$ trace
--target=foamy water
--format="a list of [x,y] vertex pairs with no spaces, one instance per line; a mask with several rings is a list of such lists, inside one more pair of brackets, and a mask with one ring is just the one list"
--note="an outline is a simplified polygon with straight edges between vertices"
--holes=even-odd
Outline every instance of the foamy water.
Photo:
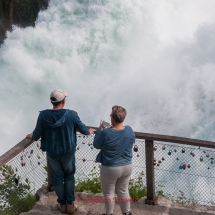
[[215,112],[215,37],[215,15],[214,11],[215,1],[211,0],[202,1],[198,0],[186,2],[176,0],[172,1],[114,0],[110,1],[98,0],[91,1],[87,0],[51,0],[48,10],[40,13],[35,28],[30,27],[25,29],[15,28],[8,36],[0,50],[1,99],[0,106],[1,113],[0,128],[1,144],[0,155],[24,138],[26,134],[31,132],[34,128],[39,111],[51,107],[49,100],[50,91],[61,88],[69,93],[66,108],[77,110],[82,121],[88,125],[97,126],[101,118],[108,121],[111,107],[116,104],[123,106],[129,111],[125,123],[131,125],[135,131],[158,133],[191,137],[202,139],[215,140],[214,130]]

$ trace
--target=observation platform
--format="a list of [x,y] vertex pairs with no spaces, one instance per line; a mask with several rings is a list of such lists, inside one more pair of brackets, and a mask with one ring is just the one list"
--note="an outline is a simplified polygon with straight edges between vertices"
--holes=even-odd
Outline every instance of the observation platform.
[[[131,211],[133,215],[215,215],[215,207],[211,207],[193,204],[194,205],[176,204],[171,204],[169,200],[163,197],[159,197],[158,204],[154,206],[145,204],[145,198],[140,199],[136,202],[131,202]],[[57,214],[55,215],[61,214],[58,208],[57,199],[55,192],[48,192],[45,185],[37,192],[39,200],[34,206],[32,210],[28,212],[22,213],[19,215],[50,215]],[[78,201],[76,202],[79,207],[78,211],[73,215],[101,215],[104,211],[104,203],[98,201],[102,198],[102,194],[95,194],[88,192],[84,192],[80,193],[76,193]],[[114,209],[113,215],[121,215],[121,212],[120,208],[119,203],[116,203]]]

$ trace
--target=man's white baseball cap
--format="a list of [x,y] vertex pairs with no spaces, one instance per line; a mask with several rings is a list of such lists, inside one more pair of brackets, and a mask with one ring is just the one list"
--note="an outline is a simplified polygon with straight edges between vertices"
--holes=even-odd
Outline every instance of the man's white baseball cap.
[[[53,91],[52,91],[50,95],[50,100],[53,102],[57,102],[61,101],[66,97],[68,96],[68,93],[63,91],[64,90],[58,89]],[[53,99],[54,98],[56,99]]]

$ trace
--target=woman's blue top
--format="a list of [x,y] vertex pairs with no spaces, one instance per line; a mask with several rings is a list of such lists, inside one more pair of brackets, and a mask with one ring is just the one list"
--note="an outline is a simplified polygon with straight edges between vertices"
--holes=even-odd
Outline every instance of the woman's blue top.
[[96,158],[96,162],[98,162],[105,166],[122,166],[127,165],[132,163],[132,151],[133,145],[135,141],[135,135],[131,127],[129,126],[124,126],[126,127],[122,130],[116,130],[112,128],[107,128],[101,131],[97,131],[94,138],[93,146],[97,149],[101,149],[100,153],[98,154]]

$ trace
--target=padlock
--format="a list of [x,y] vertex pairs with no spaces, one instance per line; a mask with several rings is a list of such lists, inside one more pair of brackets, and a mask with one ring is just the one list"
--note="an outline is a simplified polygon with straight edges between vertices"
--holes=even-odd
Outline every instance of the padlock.
[[190,168],[190,164],[188,164],[187,167]]
[[77,150],[79,150],[79,147],[77,147]]
[[211,164],[214,164],[214,161],[211,161]]
[[186,164],[183,164],[182,167],[184,171],[186,168]]
[[133,152],[138,152],[138,146],[136,144],[133,149],[135,151]]
[[182,151],[182,153],[185,153],[185,148],[183,148]]
[[160,164],[157,164],[158,167]]
[[154,167],[156,164],[156,162],[153,162]]
[[203,162],[203,157],[201,155],[200,160],[200,162]]
[[82,159],[83,162],[87,161],[85,160],[87,159]]
[[180,170],[183,169],[182,165],[180,165],[179,168]]
[[40,162],[38,162],[38,165],[40,165]]
[[157,146],[154,146],[153,150],[156,151],[157,150]]
[[177,152],[176,148],[175,150],[174,148],[174,152]]
[[137,157],[139,157],[139,154],[137,154]]
[[177,160],[179,160],[178,156],[176,159]]
[[209,154],[207,152],[206,157],[209,158]]
[[163,147],[162,145],[162,150],[165,150],[166,149],[165,144]]
[[162,163],[159,159],[158,163]]
[[190,154],[194,157],[195,157],[195,155],[192,151]]
[[88,142],[88,146],[91,146],[90,142],[89,144]]
[[166,158],[162,157],[162,161],[166,160],[164,159]]
[[93,149],[93,147],[91,146],[92,151]]
[[168,155],[171,155],[172,153],[171,149],[168,153]]

